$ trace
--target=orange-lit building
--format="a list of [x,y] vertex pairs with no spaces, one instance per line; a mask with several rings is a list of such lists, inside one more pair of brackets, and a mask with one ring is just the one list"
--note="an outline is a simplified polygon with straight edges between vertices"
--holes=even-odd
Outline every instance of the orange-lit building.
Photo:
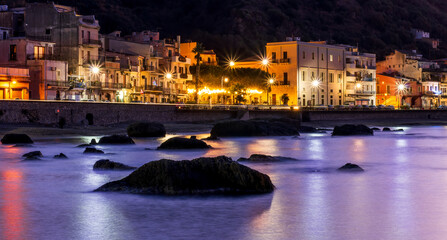
[[[422,84],[417,81],[397,76],[377,74],[377,81],[376,86],[377,90],[376,99],[377,105],[392,105],[396,108],[404,105],[413,108],[422,108],[422,96],[423,92],[422,88]],[[405,86],[401,90],[398,89],[399,85]]]
[[[195,58],[196,53],[193,53],[193,49],[197,46],[197,42],[188,42],[186,43],[181,43],[180,46],[180,55],[190,59],[192,60],[192,64],[195,65],[197,61]],[[215,53],[214,50],[204,50],[204,51],[201,55],[201,64],[210,65],[217,65],[217,58]]]
[[22,68],[18,68],[0,67],[0,99],[29,99],[29,85],[30,81],[29,70]]

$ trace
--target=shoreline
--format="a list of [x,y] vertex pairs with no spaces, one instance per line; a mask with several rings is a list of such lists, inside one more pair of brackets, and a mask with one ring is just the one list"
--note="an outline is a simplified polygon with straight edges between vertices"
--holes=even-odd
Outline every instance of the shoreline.
[[[43,137],[66,136],[70,137],[93,136],[100,136],[118,134],[127,134],[126,129],[129,124],[123,124],[107,126],[73,126],[64,128],[50,127],[37,124],[0,124],[0,134],[3,135],[7,133],[23,133],[28,135],[31,137]],[[332,128],[336,126],[347,124],[363,124],[369,127],[406,127],[429,126],[447,126],[447,121],[431,120],[415,121],[391,119],[393,120],[357,120],[325,121],[302,122],[300,125],[318,128]],[[165,126],[167,134],[202,133],[209,133],[215,123],[166,123]]]

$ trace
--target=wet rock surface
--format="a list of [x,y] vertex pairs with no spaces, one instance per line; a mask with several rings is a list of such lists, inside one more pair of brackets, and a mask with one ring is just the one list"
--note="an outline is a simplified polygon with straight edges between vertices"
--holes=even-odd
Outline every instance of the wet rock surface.
[[98,144],[135,144],[135,142],[129,136],[123,135],[110,135],[112,136],[107,136],[100,138]]
[[128,136],[133,137],[165,137],[166,134],[166,130],[163,124],[156,122],[137,122],[139,123],[134,123],[129,125],[127,129],[127,132]]
[[129,170],[136,169],[136,167],[132,167],[118,162],[111,161],[107,159],[103,159],[96,162],[93,167],[94,170]]
[[83,153],[86,154],[104,154],[104,151],[97,149],[93,147],[87,147]]
[[40,158],[44,156],[43,155],[40,151],[34,151],[27,153],[21,156],[27,160],[27,161],[30,160],[40,160]]
[[299,135],[298,129],[301,123],[297,120],[289,119],[261,119],[257,120],[246,120],[248,121],[240,120],[222,122],[215,124],[211,131],[211,137],[241,137],[264,136],[294,136]]
[[207,144],[207,143],[201,140],[199,140],[194,137],[188,138],[175,137],[167,140],[160,145],[157,149],[207,149],[212,147]]
[[268,175],[262,173],[240,164],[225,156],[211,158],[200,158],[192,160],[175,161],[164,159],[147,163],[133,172],[128,176],[120,180],[108,183],[100,187],[96,191],[112,191],[149,194],[179,195],[188,194],[252,194],[269,193],[273,191],[274,187]]
[[5,134],[1,140],[1,143],[4,144],[32,144],[33,142],[31,138],[28,135],[24,134]]
[[374,134],[373,130],[368,127],[364,125],[354,125],[348,124],[346,125],[340,126],[336,126],[333,131],[332,136],[343,136],[362,135],[374,135]]
[[258,154],[253,154],[248,158],[240,158],[236,161],[241,162],[276,162],[293,161],[297,161],[297,159],[287,157],[275,156],[266,155]]
[[59,159],[68,159],[68,157],[63,153],[61,153],[57,155],[54,155],[54,158]]
[[338,171],[353,172],[363,172],[364,170],[359,166],[355,164],[349,163],[348,163],[343,166],[337,169]]

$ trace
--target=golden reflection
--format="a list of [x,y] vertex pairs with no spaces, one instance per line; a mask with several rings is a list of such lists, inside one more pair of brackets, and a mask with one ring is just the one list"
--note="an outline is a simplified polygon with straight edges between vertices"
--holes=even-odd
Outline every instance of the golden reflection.
[[1,173],[1,187],[0,204],[1,208],[0,213],[2,216],[2,221],[3,227],[0,232],[0,239],[7,239],[5,240],[14,239],[22,239],[24,230],[23,211],[24,209],[22,191],[23,193],[22,184],[22,172],[15,170],[7,170],[2,172]]
[[353,161],[354,160],[356,162],[362,162],[364,161],[366,148],[365,140],[361,138],[357,138],[359,139],[354,139],[352,150]]
[[247,146],[247,151],[250,155],[253,154],[277,155],[279,155],[278,139],[259,139],[255,141],[251,141]]
[[16,154],[21,150],[17,147],[12,146],[8,146],[4,148],[3,147],[3,152],[5,152],[9,154]]

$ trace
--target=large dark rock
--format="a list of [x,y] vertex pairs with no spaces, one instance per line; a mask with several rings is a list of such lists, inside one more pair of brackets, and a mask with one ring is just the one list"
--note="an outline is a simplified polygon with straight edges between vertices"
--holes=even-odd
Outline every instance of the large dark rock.
[[348,163],[343,166],[337,169],[340,171],[353,172],[360,172],[364,171],[361,167],[355,164],[349,163]]
[[156,122],[138,122],[140,123],[135,123],[128,126],[127,130],[127,134],[131,137],[163,137],[166,135],[166,131],[164,125],[160,123]]
[[382,131],[385,132],[389,132],[392,130],[388,127],[384,127]]
[[335,127],[333,131],[332,136],[342,136],[361,135],[374,135],[373,130],[364,125],[353,125],[347,124],[349,125],[337,126]]
[[294,136],[299,135],[298,128],[300,123],[296,120],[288,119],[270,119],[266,120],[248,120],[246,121],[242,120],[228,121],[215,124],[211,131],[211,137],[240,137],[263,136]]
[[301,133],[315,133],[322,132],[317,129],[317,128],[306,126],[302,126],[298,127],[298,132]]
[[26,159],[24,160],[40,160],[41,157],[43,157],[42,153],[39,151],[35,151],[27,153],[21,156],[24,158]]
[[83,153],[86,154],[103,154],[105,153],[101,150],[97,149],[93,147],[87,147]]
[[32,144],[33,142],[29,136],[25,134],[6,134],[1,140],[2,144]]
[[213,158],[200,158],[192,160],[174,161],[165,159],[148,163],[139,168],[124,179],[108,183],[100,187],[95,191],[117,191],[134,193],[175,195],[182,194],[247,194],[268,193],[274,191],[274,186],[270,180],[269,176],[233,161],[229,158],[224,156]]
[[236,161],[245,162],[273,162],[290,161],[296,161],[296,159],[292,158],[278,156],[274,156],[258,154],[253,154],[248,158],[240,158]]
[[174,137],[167,140],[160,145],[157,149],[207,149],[212,147],[208,145],[207,145],[205,141],[199,140],[194,137],[188,138]]
[[118,162],[114,162],[107,159],[103,159],[96,162],[93,167],[94,170],[127,170],[136,169],[136,167],[127,166],[127,165]]
[[113,135],[111,136],[107,136],[100,138],[99,143],[100,144],[135,144],[135,142],[129,137],[125,135]]

